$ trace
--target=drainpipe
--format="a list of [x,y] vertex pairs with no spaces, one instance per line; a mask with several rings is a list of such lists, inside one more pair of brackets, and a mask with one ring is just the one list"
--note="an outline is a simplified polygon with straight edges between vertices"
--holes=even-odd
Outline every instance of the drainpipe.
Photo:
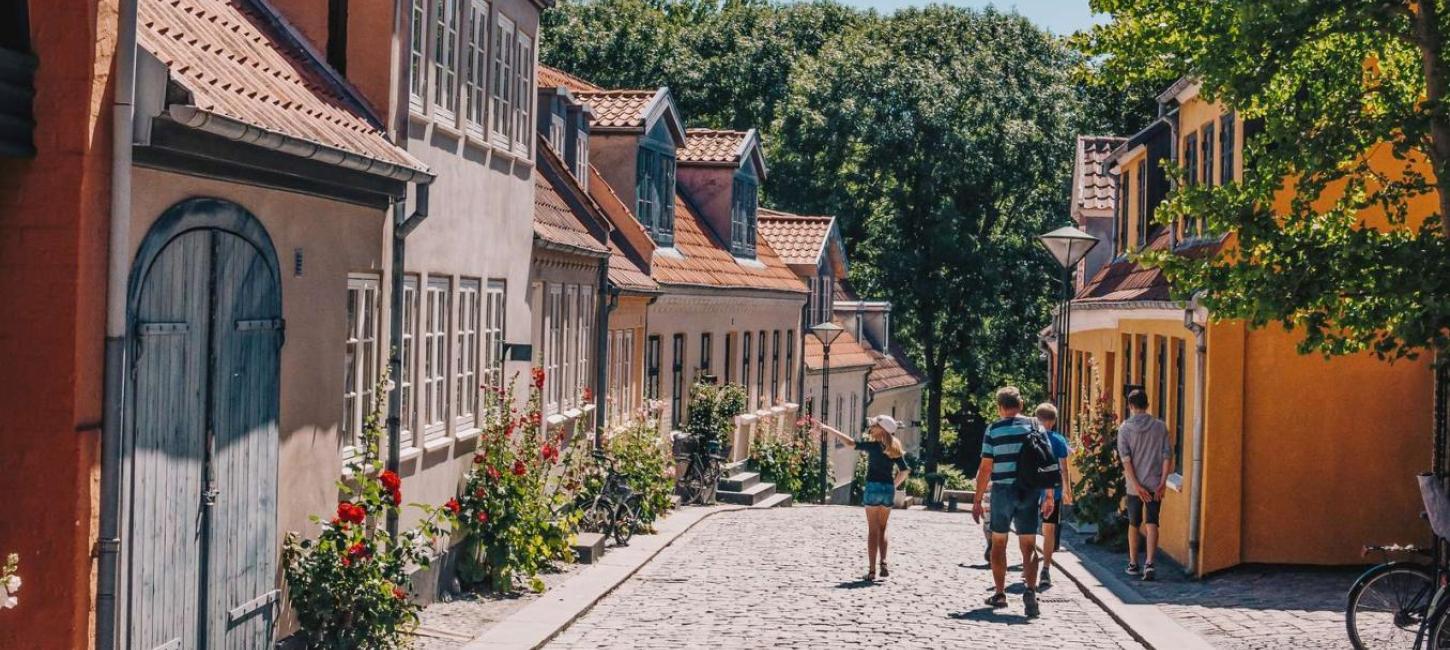
[[1189,493],[1190,510],[1189,517],[1189,549],[1188,570],[1193,578],[1201,573],[1200,558],[1201,530],[1203,458],[1204,448],[1206,404],[1206,326],[1198,320],[1201,314],[1206,322],[1206,311],[1200,303],[1204,293],[1200,291],[1193,295],[1184,312],[1184,326],[1195,335],[1195,386],[1194,390],[1195,410]]
[[595,378],[594,449],[601,449],[603,444],[603,432],[607,422],[605,417],[607,402],[609,320],[610,315],[618,306],[620,289],[608,280],[608,267],[609,257],[600,259],[598,274],[598,292],[594,357],[596,361]]
[[124,440],[125,390],[127,307],[131,245],[131,177],[137,35],[137,0],[119,0],[114,96],[112,110],[112,149],[110,223],[108,248],[107,315],[104,355],[103,419],[101,437],[100,472],[101,476],[98,542],[98,568],[96,602],[96,649],[105,650],[117,647],[117,590],[119,576],[121,477]]
[[[389,377],[392,385],[388,401],[387,425],[388,449],[386,468],[396,474],[399,470],[401,450],[400,430],[401,418],[401,380],[402,366],[401,353],[404,306],[405,264],[405,242],[408,235],[428,217],[430,184],[418,183],[415,187],[415,205],[413,213],[405,218],[406,199],[396,200],[393,205],[393,229],[390,285]],[[391,510],[388,515],[386,525],[390,538],[396,538],[399,526],[397,510]]]

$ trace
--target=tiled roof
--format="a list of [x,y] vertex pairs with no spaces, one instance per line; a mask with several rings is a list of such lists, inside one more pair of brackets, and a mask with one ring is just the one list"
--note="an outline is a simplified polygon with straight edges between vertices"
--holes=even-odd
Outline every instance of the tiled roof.
[[540,87],[564,87],[573,92],[602,90],[601,88],[576,76],[559,69],[544,65],[538,65],[536,74],[537,82]]
[[1124,142],[1124,138],[1108,136],[1078,136],[1077,141],[1077,149],[1075,161],[1073,182],[1074,210],[1088,210],[1112,212],[1115,208],[1116,185],[1103,162],[1114,148]]
[[730,253],[727,245],[714,238],[701,223],[702,219],[689,204],[677,195],[675,215],[675,252],[656,252],[653,263],[653,275],[659,283],[718,287],[773,290],[806,293],[806,288],[764,238],[757,241],[756,260],[739,261]]
[[644,125],[644,110],[660,91],[656,90],[583,90],[575,92],[576,98],[591,108],[595,114],[594,126],[601,128],[615,128],[638,127]]
[[[872,366],[876,363],[872,351],[856,339],[849,330],[844,330],[831,345],[830,363],[832,369]],[[808,370],[818,371],[823,369],[824,357],[822,344],[814,335],[806,334],[804,338],[804,360]]]
[[[1143,266],[1124,257],[1120,257],[1102,268],[1077,293],[1074,302],[1171,301],[1171,285],[1161,269]],[[1215,240],[1194,243],[1180,249],[1179,254],[1197,257],[1216,254],[1221,247],[1221,242]],[[1170,246],[1170,231],[1160,227],[1148,247],[1152,250],[1164,250]]]
[[215,114],[267,130],[412,170],[427,170],[425,165],[389,141],[385,133],[321,64],[273,26],[271,17],[246,0],[140,0],[138,6],[138,44],[169,67],[172,79],[190,93],[192,103],[199,111]]
[[759,233],[779,254],[787,264],[812,265],[817,264],[831,230],[834,218],[826,216],[805,216],[764,209],[758,209],[758,225]]
[[[583,198],[583,194],[546,143],[541,138],[538,147],[540,166],[550,166],[550,173],[533,173],[535,188],[533,227],[535,237],[547,243],[572,249],[584,254],[604,255],[609,252],[608,246],[584,223],[584,219],[594,220],[594,216],[577,214],[560,193],[567,192]],[[565,186],[556,188],[554,179]]]
[[608,278],[616,286],[627,291],[650,292],[659,292],[659,284],[644,271],[641,266],[630,253],[628,242],[619,237],[612,235],[610,243],[611,254],[608,265]]
[[677,159],[682,163],[698,162],[703,163],[732,163],[739,162],[742,147],[750,134],[743,131],[703,129],[687,129],[685,146],[677,151]]
[[889,354],[872,348],[868,350],[875,361],[867,380],[869,390],[875,392],[924,384],[926,378],[911,362],[904,352],[893,346]]
[[659,285],[649,274],[649,262],[655,248],[648,235],[593,165],[591,163],[588,187],[591,199],[599,206],[606,221],[611,225],[610,246],[612,253],[609,265],[609,279],[621,288],[638,291],[658,291]]

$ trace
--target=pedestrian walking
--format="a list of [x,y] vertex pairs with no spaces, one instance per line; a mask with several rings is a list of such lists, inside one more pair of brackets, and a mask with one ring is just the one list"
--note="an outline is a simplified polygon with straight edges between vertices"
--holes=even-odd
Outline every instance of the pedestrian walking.
[[984,512],[983,498],[990,484],[991,506],[990,530],[992,534],[991,565],[995,589],[986,602],[989,607],[998,608],[1007,606],[1005,586],[1008,533],[1015,526],[1023,559],[1023,571],[1026,590],[1023,596],[1024,612],[1030,618],[1038,616],[1036,537],[1042,515],[1050,514],[1054,504],[1053,500],[1041,501],[1041,489],[1018,485],[1018,460],[1029,435],[1036,430],[1036,423],[1030,418],[1022,416],[1023,400],[1017,388],[1008,386],[997,391],[996,400],[1000,419],[989,427],[984,436],[973,507],[973,520],[981,522]]
[[904,457],[904,447],[895,434],[900,424],[889,415],[877,415],[868,420],[870,426],[865,437],[857,441],[848,435],[825,424],[820,424],[823,430],[837,436],[845,444],[867,455],[867,468],[863,499],[868,527],[868,571],[863,580],[873,582],[878,575],[883,578],[889,577],[886,530],[891,510],[895,501],[895,492],[911,473]]
[[[1119,426],[1117,446],[1118,455],[1123,468],[1127,490],[1126,504],[1129,518],[1128,556],[1127,575],[1140,575],[1144,581],[1154,580],[1156,575],[1154,563],[1159,537],[1159,513],[1166,486],[1166,477],[1173,471],[1172,446],[1166,424],[1147,412],[1149,404],[1145,391],[1135,389],[1126,397],[1131,415]],[[1145,560],[1140,570],[1138,563],[1139,537],[1141,533],[1145,543]]]
[[1043,562],[1038,581],[1040,589],[1045,590],[1051,586],[1051,559],[1058,546],[1061,513],[1064,505],[1071,505],[1073,501],[1071,480],[1067,465],[1069,450],[1067,439],[1057,428],[1057,409],[1052,403],[1042,403],[1035,408],[1035,415],[1040,426],[1048,432],[1053,454],[1057,458],[1062,478],[1061,486],[1049,491],[1044,491],[1043,500],[1052,499],[1054,503],[1050,511],[1044,510],[1044,517],[1042,522],[1041,543]]

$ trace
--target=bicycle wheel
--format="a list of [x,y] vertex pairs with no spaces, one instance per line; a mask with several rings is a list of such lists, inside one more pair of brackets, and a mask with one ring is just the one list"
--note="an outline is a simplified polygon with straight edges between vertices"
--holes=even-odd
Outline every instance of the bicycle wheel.
[[1373,567],[1357,579],[1348,596],[1346,608],[1346,626],[1351,643],[1356,650],[1399,649],[1413,647],[1421,623],[1424,619],[1435,590],[1432,572],[1423,565],[1407,562],[1392,562]]
[[684,476],[680,483],[682,503],[704,505],[705,501],[707,483],[703,468],[698,458],[692,458],[688,465]]
[[614,519],[613,536],[617,545],[626,546],[638,528],[640,515],[640,500],[637,495],[629,497],[618,503],[615,512]]
[[608,535],[610,534],[610,525],[612,521],[612,513],[607,501],[603,499],[595,499],[584,511],[579,524],[580,530]]
[[1426,625],[1427,629],[1423,638],[1417,639],[1415,650],[1443,650],[1450,649],[1450,624],[1446,624],[1450,617],[1450,600],[1446,600],[1445,593],[1431,599],[1434,603]]
[[723,467],[720,461],[714,457],[710,457],[706,462],[707,464],[702,477],[702,504],[713,504],[715,501],[716,492],[719,480],[723,477]]

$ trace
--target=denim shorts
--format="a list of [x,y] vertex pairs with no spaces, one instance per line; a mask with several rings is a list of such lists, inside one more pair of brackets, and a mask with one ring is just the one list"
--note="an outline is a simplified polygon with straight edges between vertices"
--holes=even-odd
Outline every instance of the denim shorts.
[[893,483],[889,482],[867,482],[864,489],[863,500],[863,506],[879,506],[892,507],[894,503],[895,487]]
[[1018,535],[1037,535],[1040,519],[1040,491],[1033,489],[1019,489],[1017,485],[993,483],[991,487],[990,496],[991,500],[990,529],[993,534],[1007,534],[1014,526]]

